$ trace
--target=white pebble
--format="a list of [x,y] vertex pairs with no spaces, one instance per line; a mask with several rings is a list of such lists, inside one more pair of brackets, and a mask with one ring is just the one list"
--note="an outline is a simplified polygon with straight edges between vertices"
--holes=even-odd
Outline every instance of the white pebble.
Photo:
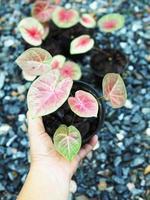
[[131,101],[127,99],[125,105],[126,108],[131,109],[133,108],[133,105]]
[[119,141],[120,139],[120,141],[124,139],[124,135],[121,133],[120,133],[116,134],[116,135],[118,139]]
[[71,193],[75,193],[77,190],[77,185],[75,181],[73,180],[70,181],[70,186],[69,190]]
[[94,10],[97,9],[97,2],[95,0],[94,2],[90,4],[90,8]]
[[11,128],[8,124],[4,124],[0,126],[0,135],[5,134],[9,133],[8,132]]
[[145,132],[149,137],[150,135],[150,128],[147,128]]
[[131,191],[135,188],[135,185],[132,183],[128,183],[127,186],[130,192]]

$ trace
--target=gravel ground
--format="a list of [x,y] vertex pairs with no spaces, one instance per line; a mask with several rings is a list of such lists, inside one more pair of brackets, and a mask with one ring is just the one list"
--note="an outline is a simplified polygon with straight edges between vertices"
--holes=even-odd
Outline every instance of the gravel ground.
[[[127,70],[123,75],[128,91],[128,99],[124,108],[115,111],[106,105],[106,118],[104,126],[99,135],[100,141],[100,146],[85,159],[74,178],[77,184],[77,192],[73,195],[73,199],[78,200],[85,200],[89,199],[98,200],[150,200],[150,173],[144,173],[146,168],[150,165],[150,22],[150,5],[148,6],[149,0],[121,0],[109,1],[109,6],[106,0],[88,1],[84,0],[81,6],[80,0],[76,2],[70,0],[65,4],[68,9],[71,5],[74,7],[79,7],[82,11],[86,10],[97,11],[100,16],[105,12],[117,11],[125,15],[126,19],[126,24],[124,28],[109,37],[112,47],[116,47],[122,49],[129,58],[129,64]],[[25,44],[16,28],[19,21],[25,16],[29,16],[31,6],[24,0],[11,0],[7,1],[1,0],[0,3],[0,30],[1,34],[0,41],[0,200],[15,200],[18,193],[24,181],[29,168],[28,141],[26,133],[27,129],[26,124],[26,118],[25,114],[27,109],[25,98],[29,83],[22,79],[21,72],[14,62],[18,55],[24,52]],[[95,38],[100,43],[102,39],[106,38],[105,34],[97,32]]]

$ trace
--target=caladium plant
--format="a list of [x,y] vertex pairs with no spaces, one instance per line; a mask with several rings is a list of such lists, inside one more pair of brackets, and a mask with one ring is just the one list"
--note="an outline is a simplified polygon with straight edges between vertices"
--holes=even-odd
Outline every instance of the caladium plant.
[[55,24],[57,26],[60,28],[69,28],[73,26],[79,22],[79,14],[76,10],[72,9],[66,9],[62,7],[57,7],[54,11],[52,15],[52,20]]
[[97,23],[98,23],[98,27],[99,27],[101,31],[106,32],[113,32],[123,27],[125,22],[124,16],[118,13],[110,13],[112,14],[107,14],[103,16],[103,17],[99,19]]
[[49,0],[45,1],[41,1],[43,0],[39,1],[36,1],[32,9],[32,16],[39,20],[40,22],[45,23],[43,22],[48,22],[51,18],[52,14],[56,7],[56,6],[51,4]]
[[[72,61],[65,58],[64,55],[56,55],[52,57],[49,52],[41,48],[34,47],[27,50],[17,58],[16,62],[22,70],[25,79],[33,82],[30,87],[27,96],[27,102],[29,111],[32,115],[33,118],[48,115],[58,111],[57,110],[67,104],[68,107],[71,113],[80,118],[92,118],[96,119],[99,115],[100,109],[99,102],[99,98],[87,90],[80,89],[75,91],[73,89],[73,81],[81,78],[82,74],[80,65]],[[73,27],[79,23],[83,26],[89,29],[95,28],[97,26],[104,32],[112,32],[121,28],[124,24],[124,17],[117,13],[108,14],[96,21],[95,17],[88,13],[84,13],[80,14],[77,10],[64,8],[55,4],[60,4],[60,0],[37,0],[32,10],[32,17],[27,17],[20,22],[18,26],[22,36],[25,40],[25,41],[34,46],[40,46],[51,30],[49,24],[50,19],[59,28],[65,29]],[[62,122],[55,131],[53,138],[55,148],[65,158],[70,161],[76,156],[80,149],[82,142],[80,131],[72,124],[67,125]],[[103,87],[103,98],[108,101],[113,108],[119,108],[124,105],[127,97],[126,89],[120,74],[110,73],[105,75],[102,85]],[[70,54],[82,54],[91,50],[94,46],[94,40],[89,34],[84,34],[75,38],[70,36],[72,40],[70,44]]]
[[80,22],[84,27],[89,28],[94,28],[96,25],[96,21],[93,16],[87,13],[85,13],[81,15]]
[[88,35],[82,35],[78,37],[73,40],[70,45],[70,53],[73,54],[79,54],[84,53],[92,49],[94,45],[94,40]]
[[[19,66],[23,70],[24,76],[27,76],[29,80],[35,79],[31,85],[27,95],[27,102],[29,111],[32,115],[32,117],[44,116],[52,113],[57,111],[66,101],[70,109],[76,115],[83,118],[97,117],[99,110],[98,98],[89,92],[82,90],[77,90],[73,96],[71,92],[73,84],[73,80],[79,79],[81,76],[81,69],[77,64],[72,61],[64,61],[67,59],[61,55],[57,55],[52,58],[49,52],[43,49],[39,48],[30,48],[20,55],[16,61]],[[78,152],[81,146],[81,136],[79,130],[71,124],[68,128],[65,124],[59,126],[54,135],[54,143],[56,150],[68,160],[72,160]],[[122,107],[125,103],[127,96],[126,88],[120,74],[110,73],[105,75],[102,85],[103,85],[103,98],[110,102],[110,103],[113,108],[118,108]],[[40,76],[36,79],[35,78],[36,76]]]
[[37,46],[41,45],[43,37],[44,37],[44,28],[42,24],[36,19],[32,17],[27,17],[20,21],[19,26],[18,24],[18,28],[22,36],[26,42],[34,46]]

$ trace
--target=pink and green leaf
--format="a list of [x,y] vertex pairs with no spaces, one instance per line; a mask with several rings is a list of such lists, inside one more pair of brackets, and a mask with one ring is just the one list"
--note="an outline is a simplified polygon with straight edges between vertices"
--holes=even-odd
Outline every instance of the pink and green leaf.
[[65,158],[69,161],[72,161],[79,151],[81,147],[81,136],[79,131],[76,127],[72,126],[67,127],[67,126],[62,124],[62,125],[59,126],[54,135],[53,139],[54,141],[54,145],[57,151]]
[[89,28],[94,28],[96,25],[96,21],[92,15],[86,13],[82,15],[80,19],[80,22],[84,27]]
[[64,78],[69,77],[73,80],[79,80],[81,77],[81,70],[80,66],[76,63],[72,61],[67,61],[60,70],[61,74],[62,77]]
[[71,42],[70,49],[70,53],[73,54],[79,54],[84,53],[92,49],[94,45],[94,40],[88,35],[82,35],[76,38]]
[[37,76],[45,73],[49,71],[50,69],[50,65],[52,57],[49,52],[41,48],[39,48],[33,47],[35,48],[31,48],[22,53],[17,59],[16,62],[20,68],[28,74],[28,75],[33,76]]
[[54,11],[52,15],[52,19],[56,26],[58,26],[60,28],[69,28],[75,25],[79,22],[79,15],[77,11],[73,9],[66,9],[62,7],[57,7]]
[[33,81],[37,76],[34,76],[30,75],[24,71],[22,71],[22,75],[25,80],[29,81]]
[[75,93],[75,97],[69,97],[68,99],[68,103],[72,111],[76,114],[81,117],[97,117],[98,111],[98,103],[96,99],[93,95],[88,92],[81,90],[80,90]]
[[36,19],[32,17],[27,17],[20,21],[19,26],[18,24],[18,28],[24,40],[28,43],[34,46],[38,46],[41,45],[43,36],[44,34],[44,29],[41,23]]
[[124,16],[118,13],[111,13],[113,14],[108,14],[103,16],[103,17],[98,20],[98,27],[99,27],[101,31],[106,32],[113,32],[123,27],[125,22]]
[[73,82],[72,79],[68,78],[61,80],[60,79],[60,74],[58,70],[50,70],[52,71],[46,73],[42,75],[33,82],[28,92],[27,98],[28,108],[33,117],[43,116],[54,112],[60,107],[64,104],[64,102],[68,99]]
[[43,22],[48,22],[51,18],[52,14],[56,7],[57,6],[51,5],[51,4],[49,0],[44,1],[40,0],[41,1],[36,1],[33,7],[32,12],[32,16],[39,20],[40,22],[45,23]]
[[50,65],[51,67],[51,69],[58,69],[62,68],[65,62],[66,58],[62,55],[57,55],[53,57]]
[[127,94],[125,85],[123,80],[119,74],[113,73],[107,73],[103,79],[102,85],[103,87],[103,95],[106,100],[110,101],[111,106],[114,108],[119,108],[123,106],[124,106],[125,103],[127,98]]

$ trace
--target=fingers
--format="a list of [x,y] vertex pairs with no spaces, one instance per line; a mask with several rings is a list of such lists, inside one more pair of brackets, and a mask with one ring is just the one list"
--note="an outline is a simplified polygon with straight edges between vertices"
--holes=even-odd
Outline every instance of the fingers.
[[36,135],[42,135],[40,134],[45,133],[45,130],[42,119],[41,117],[33,118],[32,117],[30,114],[29,110],[27,113],[28,126],[28,130],[29,136],[34,136],[36,132]]
[[81,149],[76,157],[76,158],[73,163],[73,174],[75,172],[78,166],[78,165],[82,159],[86,157],[88,153],[92,150],[98,141],[98,136],[96,135],[92,137],[91,141],[87,144]]
[[93,136],[93,137],[89,143],[90,144],[86,144],[80,151],[78,155],[79,157],[79,162],[86,156],[87,156],[89,152],[93,149],[96,144],[98,140],[98,136],[97,135]]

